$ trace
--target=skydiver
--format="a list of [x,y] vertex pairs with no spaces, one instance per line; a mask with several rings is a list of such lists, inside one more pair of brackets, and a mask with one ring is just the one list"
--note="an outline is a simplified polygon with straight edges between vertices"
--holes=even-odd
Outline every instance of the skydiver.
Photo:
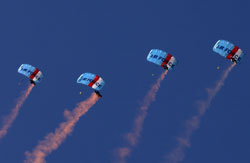
[[95,92],[101,99],[102,96],[99,91],[94,90],[96,91]]
[[35,82],[33,80],[29,80],[31,81],[29,82],[35,86]]

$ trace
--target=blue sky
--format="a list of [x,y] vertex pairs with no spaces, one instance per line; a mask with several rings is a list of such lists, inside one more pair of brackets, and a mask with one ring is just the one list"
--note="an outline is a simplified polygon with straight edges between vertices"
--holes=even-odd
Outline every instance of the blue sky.
[[[76,80],[82,72],[90,72],[101,75],[106,82],[102,92],[103,97],[77,124],[74,131],[61,146],[46,159],[48,163],[67,163],[71,162],[104,163],[113,162],[113,150],[123,144],[122,135],[130,130],[137,110],[146,93],[163,70],[155,65],[146,61],[146,57],[151,48],[157,48],[167,51],[176,57],[180,61],[175,71],[168,74],[162,84],[155,101],[150,107],[140,142],[128,160],[129,163],[148,163],[161,162],[163,155],[168,153],[176,144],[175,138],[182,133],[185,120],[191,117],[196,112],[195,101],[206,98],[205,88],[212,87],[219,78],[223,70],[231,63],[213,52],[212,48],[218,39],[226,39],[239,46],[247,54],[241,64],[236,66],[230,74],[224,86],[213,101],[210,108],[202,120],[200,129],[195,132],[192,138],[192,147],[188,149],[183,163],[201,163],[222,162],[233,163],[237,162],[244,163],[250,162],[249,154],[250,138],[249,122],[249,96],[250,86],[248,48],[250,24],[249,20],[250,10],[250,2],[246,0],[217,0],[201,1],[197,0],[183,1],[167,1],[159,0],[151,1],[133,0],[121,1],[83,1],[77,0],[67,1],[63,0],[59,1],[20,1],[0,1],[0,37],[1,49],[0,71],[2,75],[0,89],[1,102],[0,116],[8,115],[16,100],[29,83],[27,79],[16,72],[21,63],[28,63],[38,67],[43,71],[45,77],[41,84],[36,86],[22,108],[19,115],[7,135],[0,143],[0,162],[9,163],[19,163],[25,159],[24,151],[31,151],[44,136],[55,129],[63,119],[63,110],[68,109],[73,109],[75,104],[87,98],[93,92],[90,88],[77,84]],[[215,69],[219,65],[221,70]],[[83,94],[79,95],[80,90]]]

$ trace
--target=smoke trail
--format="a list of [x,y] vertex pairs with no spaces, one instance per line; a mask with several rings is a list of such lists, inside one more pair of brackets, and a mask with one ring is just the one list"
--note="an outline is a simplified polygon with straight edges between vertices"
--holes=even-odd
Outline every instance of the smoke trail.
[[4,117],[3,124],[3,125],[0,130],[0,140],[7,134],[8,130],[9,129],[16,118],[18,114],[20,109],[24,102],[27,98],[31,91],[34,86],[32,83],[27,89],[27,90],[24,91],[21,96],[17,101],[17,103],[15,107],[11,110],[11,112],[8,116]]
[[61,123],[54,133],[50,133],[46,136],[44,140],[40,141],[39,142],[38,144],[31,153],[27,152],[25,153],[26,157],[25,163],[45,163],[45,157],[49,155],[52,151],[56,150],[71,132],[72,132],[75,125],[77,123],[81,116],[83,116],[98,100],[99,98],[94,92],[88,99],[84,101],[77,104],[76,108],[72,111],[65,110],[64,115],[66,119],[66,121]]
[[143,126],[144,121],[147,115],[147,112],[150,105],[155,99],[156,94],[160,87],[161,82],[164,78],[168,71],[166,70],[167,71],[163,72],[156,82],[152,87],[144,98],[142,106],[139,108],[139,112],[137,116],[136,116],[134,120],[134,124],[132,129],[129,133],[125,134],[125,141],[126,141],[128,145],[125,147],[118,148],[115,152],[116,156],[116,162],[124,163],[126,162],[126,158],[131,155],[132,148],[136,146],[140,137]]
[[216,86],[212,89],[207,89],[208,94],[208,98],[204,101],[198,101],[198,113],[186,121],[185,128],[186,129],[184,133],[181,137],[177,138],[178,142],[177,146],[165,157],[165,162],[168,163],[177,163],[183,160],[185,156],[184,149],[191,146],[190,140],[193,133],[196,130],[200,127],[200,122],[202,117],[203,117],[210,105],[215,96],[224,84],[225,80],[228,76],[232,69],[235,65],[235,63],[233,64],[225,70],[220,79],[216,84]]

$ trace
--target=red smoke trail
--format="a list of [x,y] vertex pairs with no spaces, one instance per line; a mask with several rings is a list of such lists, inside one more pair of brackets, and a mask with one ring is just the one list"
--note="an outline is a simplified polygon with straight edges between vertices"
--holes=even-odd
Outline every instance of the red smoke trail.
[[34,86],[32,83],[27,89],[27,90],[24,91],[21,96],[17,101],[17,102],[16,106],[12,109],[10,114],[8,116],[4,117],[3,125],[1,129],[0,130],[0,139],[2,139],[7,133],[8,129],[9,129],[16,118],[18,114],[20,109],[24,102],[27,98],[31,91]]
[[233,64],[225,70],[220,79],[216,84],[216,85],[213,89],[209,89],[207,90],[208,94],[208,96],[207,100],[203,101],[198,101],[199,106],[198,107],[198,113],[192,117],[190,118],[192,119],[187,120],[186,123],[185,127],[186,129],[184,133],[181,137],[177,138],[178,142],[177,146],[166,156],[165,161],[167,163],[177,163],[183,160],[185,156],[184,149],[191,146],[190,140],[193,133],[196,130],[200,127],[200,122],[202,117],[203,117],[210,105],[215,96],[224,84],[225,80],[228,76],[235,64]]
[[115,154],[117,155],[116,158],[117,159],[116,162],[123,163],[125,163],[128,156],[129,157],[133,147],[135,147],[138,143],[138,141],[141,135],[141,132],[143,128],[143,124],[145,119],[146,118],[148,109],[151,103],[155,100],[156,94],[158,91],[160,87],[161,82],[164,78],[168,71],[167,70],[161,74],[157,81],[152,87],[145,97],[142,105],[139,109],[139,113],[138,114],[135,118],[134,120],[134,124],[132,129],[129,133],[125,134],[125,138],[128,145],[126,146],[128,147],[122,147],[117,149]]
[[52,151],[56,150],[71,132],[72,132],[75,125],[77,123],[81,116],[83,116],[98,100],[99,98],[94,92],[88,99],[84,101],[79,103],[73,111],[71,111],[65,110],[64,115],[66,119],[66,121],[61,123],[54,133],[50,133],[46,136],[44,140],[40,141],[39,142],[32,152],[33,153],[26,152],[26,158],[25,163],[45,163],[45,157],[49,155]]

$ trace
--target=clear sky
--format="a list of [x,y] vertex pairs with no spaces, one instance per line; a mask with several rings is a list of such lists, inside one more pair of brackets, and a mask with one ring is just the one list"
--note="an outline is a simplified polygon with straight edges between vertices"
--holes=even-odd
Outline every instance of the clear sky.
[[[44,74],[44,80],[34,88],[26,101],[13,125],[6,136],[0,143],[0,163],[21,163],[25,158],[24,151],[31,151],[44,136],[53,131],[64,120],[63,113],[65,109],[73,109],[77,103],[89,97],[92,91],[89,87],[75,83],[77,79],[83,72],[91,72],[102,76],[106,83],[102,91],[103,97],[77,124],[73,132],[59,148],[46,158],[48,163],[107,163],[112,162],[114,149],[123,145],[124,141],[122,135],[130,130],[138,108],[146,93],[162,72],[161,68],[147,61],[146,58],[150,49],[157,48],[167,51],[176,57],[180,61],[175,71],[168,73],[160,88],[155,101],[150,107],[148,116],[145,121],[144,128],[138,147],[134,150],[127,163],[156,163],[162,161],[164,155],[171,151],[177,142],[176,137],[180,135],[184,128],[184,122],[196,113],[195,101],[206,98],[205,88],[212,87],[219,78],[223,70],[228,67],[231,63],[211,50],[218,39],[225,39],[239,46],[247,54],[241,64],[236,66],[230,74],[224,86],[214,99],[210,108],[201,121],[201,128],[195,132],[191,140],[192,144],[191,148],[186,151],[186,157],[182,163],[249,163],[250,143],[250,129],[249,106],[250,78],[249,73],[250,67],[249,58],[250,0],[181,0],[128,0],[124,1],[114,0],[103,1],[63,0],[12,0],[10,1],[0,1],[0,45],[0,73],[2,74],[0,88],[0,117],[9,114],[17,99],[30,82],[16,71],[23,62],[39,67]],[[221,69],[217,70],[218,65]],[[83,94],[79,95],[80,90]]]

